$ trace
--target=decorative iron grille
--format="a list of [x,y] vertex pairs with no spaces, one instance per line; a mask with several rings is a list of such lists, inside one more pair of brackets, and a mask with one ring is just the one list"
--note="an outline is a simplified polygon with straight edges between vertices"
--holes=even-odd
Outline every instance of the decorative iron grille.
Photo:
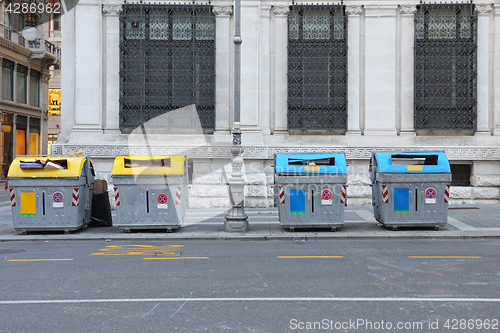
[[[158,116],[177,110],[175,114],[187,119],[174,119],[156,124],[147,124],[150,128],[173,129],[192,129],[196,127],[198,117],[203,130],[212,130],[215,126],[215,17],[212,13],[209,5],[165,5],[125,4],[120,17],[120,130],[133,129]],[[197,112],[183,112],[183,110],[193,110],[185,107],[195,104]]]
[[343,5],[295,5],[291,6],[288,19],[288,130],[347,130],[347,19]]
[[477,17],[474,12],[474,4],[425,4],[421,3],[415,15],[415,106],[414,121],[416,130],[476,130],[477,104],[476,86],[477,68]]

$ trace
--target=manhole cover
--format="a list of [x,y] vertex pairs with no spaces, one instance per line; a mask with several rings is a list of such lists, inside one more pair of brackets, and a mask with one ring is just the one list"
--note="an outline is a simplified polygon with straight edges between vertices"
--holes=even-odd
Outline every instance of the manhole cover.
[[3,254],[13,254],[18,253],[25,252],[25,250],[19,249],[2,249],[4,250],[0,250],[0,255]]

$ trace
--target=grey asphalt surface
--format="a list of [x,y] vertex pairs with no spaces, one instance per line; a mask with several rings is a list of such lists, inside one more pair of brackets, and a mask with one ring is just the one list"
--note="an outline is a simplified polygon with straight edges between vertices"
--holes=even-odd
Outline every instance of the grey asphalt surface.
[[[333,232],[328,229],[314,229],[308,230],[296,229],[293,233],[280,225],[278,218],[278,212],[276,208],[247,208],[245,211],[248,216],[250,231],[242,233],[232,233],[224,231],[224,218],[228,210],[224,208],[216,209],[188,209],[183,226],[170,234],[163,230],[136,230],[126,234],[122,228],[115,227],[99,228],[89,227],[67,234],[59,232],[34,232],[27,235],[21,235],[13,228],[10,204],[9,193],[2,189],[0,193],[0,241],[45,240],[99,240],[103,239],[122,240],[146,239],[155,240],[165,239],[170,240],[202,239],[223,240],[235,239],[250,240],[280,240],[309,239],[365,239],[436,238],[447,239],[470,238],[495,238],[500,237],[500,203],[471,205],[449,205],[448,224],[437,232],[431,228],[400,228],[394,231],[379,224],[373,217],[373,211],[371,206],[346,206],[344,225]],[[116,218],[116,211],[112,214]]]
[[[482,332],[497,331],[500,309],[500,272],[498,264],[500,253],[500,239],[434,240],[430,239],[380,240],[323,240],[223,242],[203,241],[88,241],[0,242],[0,249],[0,332],[312,332],[329,331],[338,332]],[[315,329],[305,329],[309,323],[322,323]],[[468,328],[459,328],[463,319]],[[399,322],[408,327],[397,329]]]

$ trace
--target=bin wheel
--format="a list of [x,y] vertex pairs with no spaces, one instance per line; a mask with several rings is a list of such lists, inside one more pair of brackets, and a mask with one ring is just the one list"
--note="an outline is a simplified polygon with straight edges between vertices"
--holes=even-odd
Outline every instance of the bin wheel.
[[434,229],[435,231],[439,231],[440,227],[439,226],[435,226]]
[[336,227],[332,227],[331,230],[332,232],[336,232],[337,230],[337,228]]
[[70,233],[70,231],[66,229],[65,231],[64,229],[64,234],[67,235],[71,234]]

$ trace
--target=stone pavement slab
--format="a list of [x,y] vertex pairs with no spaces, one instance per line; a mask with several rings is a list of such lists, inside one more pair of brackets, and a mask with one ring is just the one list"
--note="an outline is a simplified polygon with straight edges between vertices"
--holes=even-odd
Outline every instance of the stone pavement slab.
[[[89,227],[67,234],[60,232],[48,232],[30,233],[26,235],[18,234],[13,228],[9,194],[5,191],[0,191],[0,241],[35,241],[58,240],[212,240],[300,240],[327,239],[400,239],[428,238],[437,239],[480,238],[500,237],[500,204],[464,205],[453,205],[449,207],[449,223],[438,231],[428,228],[400,228],[395,231],[383,226],[374,219],[372,206],[347,206],[344,225],[333,232],[328,229],[296,229],[292,233],[287,229],[283,229],[279,221],[277,208],[250,208],[244,209],[248,217],[250,231],[242,233],[230,233],[224,231],[224,218],[228,210],[224,208],[214,209],[188,209],[183,226],[170,234],[163,230],[133,230],[129,234],[119,227]],[[112,216],[116,217],[115,211]]]

